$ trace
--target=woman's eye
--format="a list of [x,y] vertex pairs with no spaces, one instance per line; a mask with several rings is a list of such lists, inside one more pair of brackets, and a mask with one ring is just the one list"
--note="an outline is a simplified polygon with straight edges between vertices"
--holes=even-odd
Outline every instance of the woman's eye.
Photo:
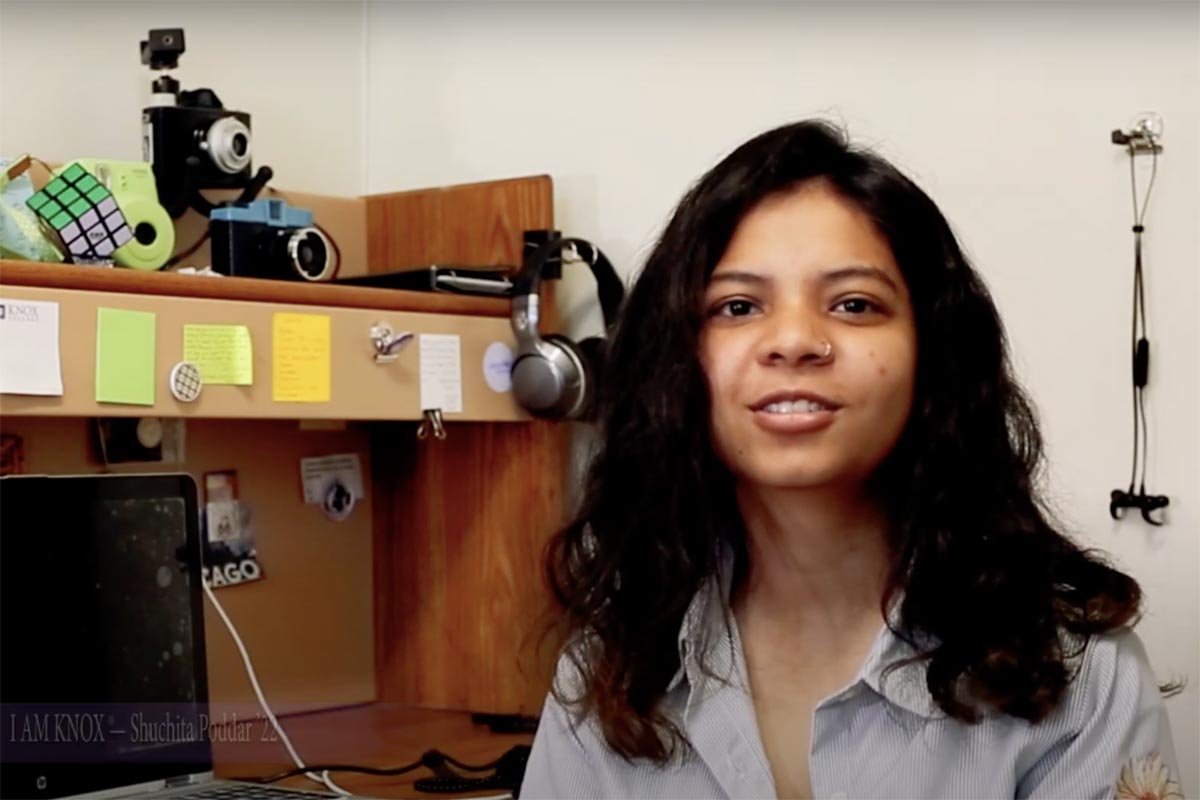
[[748,300],[738,299],[723,302],[716,306],[714,310],[715,314],[721,316],[730,316],[735,317],[746,316],[754,312],[756,308],[755,304]]
[[878,311],[880,306],[864,298],[848,298],[835,305],[835,309],[842,309],[853,315],[860,315],[872,311]]

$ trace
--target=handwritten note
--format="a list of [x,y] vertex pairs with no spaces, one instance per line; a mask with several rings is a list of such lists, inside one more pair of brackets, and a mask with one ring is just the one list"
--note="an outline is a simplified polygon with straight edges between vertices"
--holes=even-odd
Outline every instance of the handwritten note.
[[204,384],[253,385],[253,353],[250,332],[247,327],[235,325],[208,325],[190,324],[184,326],[184,360],[197,364]]
[[155,313],[100,307],[97,311],[95,383],[96,401],[140,405],[153,405],[155,401]]
[[331,397],[330,319],[327,315],[312,314],[276,313],[273,318],[272,359],[272,397],[275,402],[329,402]]
[[459,335],[421,334],[419,338],[420,384],[421,406],[423,410],[440,409],[445,413],[462,413],[461,348]]

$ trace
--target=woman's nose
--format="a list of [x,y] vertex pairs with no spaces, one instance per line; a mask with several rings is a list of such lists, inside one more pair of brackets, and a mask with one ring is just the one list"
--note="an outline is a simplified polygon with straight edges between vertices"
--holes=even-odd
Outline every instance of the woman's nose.
[[760,361],[768,365],[799,365],[809,363],[824,363],[832,359],[832,344],[813,321],[797,315],[779,315],[776,319],[771,321],[764,331],[764,336],[760,346]]

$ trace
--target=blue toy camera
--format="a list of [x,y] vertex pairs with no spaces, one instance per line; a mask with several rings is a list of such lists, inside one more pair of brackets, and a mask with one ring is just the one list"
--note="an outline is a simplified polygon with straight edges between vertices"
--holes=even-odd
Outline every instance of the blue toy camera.
[[219,207],[211,212],[212,270],[230,276],[312,281],[328,281],[336,274],[337,266],[330,240],[313,224],[311,210],[293,207],[279,199],[260,199],[252,202]]

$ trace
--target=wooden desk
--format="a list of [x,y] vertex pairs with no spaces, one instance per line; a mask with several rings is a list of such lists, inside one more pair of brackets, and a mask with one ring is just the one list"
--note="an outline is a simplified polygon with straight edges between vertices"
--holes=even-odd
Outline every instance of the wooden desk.
[[[417,760],[426,750],[437,749],[467,764],[481,764],[494,761],[512,746],[532,743],[533,734],[494,734],[485,726],[472,723],[469,713],[415,708],[379,703],[282,717],[281,724],[305,763],[341,763],[377,767],[399,767]],[[264,720],[254,720],[247,728],[253,735],[221,737],[219,730],[212,735],[216,775],[220,777],[262,777],[282,772],[294,766],[281,740],[263,734]],[[346,772],[330,774],[334,782],[353,793],[376,798],[428,798],[502,794],[498,789],[458,795],[437,795],[418,792],[413,786],[416,779],[432,776],[430,771],[423,767],[401,776],[376,776]],[[307,789],[320,789],[315,783],[300,775],[277,784]],[[247,737],[249,741],[221,741]]]
[[[550,598],[542,579],[542,550],[567,510],[571,426],[527,418],[510,395],[487,385],[482,356],[492,341],[514,344],[507,302],[491,298],[236,278],[219,278],[0,262],[0,296],[59,302],[65,396],[56,398],[3,395],[0,430],[23,437],[26,471],[58,475],[106,471],[94,448],[93,417],[148,416],[187,419],[186,459],[165,468],[194,474],[236,468],[241,499],[252,511],[263,580],[218,592],[254,659],[271,703],[292,713],[376,701],[393,706],[538,714],[554,668],[555,642],[539,640]],[[508,268],[523,261],[525,231],[553,230],[552,180],[545,175],[350,199],[288,194],[322,220],[340,243],[348,276],[437,263]],[[101,305],[157,313],[157,408],[94,402],[96,309]],[[461,335],[464,412],[446,418],[448,438],[419,440],[419,349],[413,347],[391,366],[375,365],[368,330],[377,321],[390,321],[400,330]],[[196,404],[178,404],[165,389],[169,370],[182,356],[182,325],[189,323],[243,324],[254,328],[255,387],[211,386]],[[278,310],[329,316],[334,360],[330,403],[276,403],[271,395],[273,316]],[[446,733],[421,711],[382,722],[352,714],[345,733],[382,724],[388,737],[369,736],[357,743],[384,764],[407,763],[433,746],[466,761],[479,754],[459,748],[479,738],[465,715]],[[335,524],[302,499],[299,458],[340,453],[360,453],[366,498],[349,519]],[[255,703],[241,660],[214,612],[205,606],[210,702],[250,707]],[[324,733],[336,717],[293,717],[301,737],[326,757]],[[552,280],[542,288],[543,332],[557,331]],[[281,745],[262,750],[262,765],[281,766],[288,761]],[[176,240],[194,242],[199,224]],[[323,647],[312,648],[310,632],[319,632]],[[126,464],[112,471],[142,471],[144,467]],[[208,263],[202,247],[192,266]],[[421,317],[410,326],[400,314]],[[415,734],[399,739],[406,723]],[[367,396],[377,404],[355,408]]]

